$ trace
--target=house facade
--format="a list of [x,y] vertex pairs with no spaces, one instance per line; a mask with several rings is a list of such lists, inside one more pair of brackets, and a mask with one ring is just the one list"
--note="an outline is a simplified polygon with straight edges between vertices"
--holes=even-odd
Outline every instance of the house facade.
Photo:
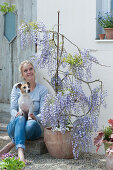
[[[27,0],[27,4],[25,0],[14,0],[11,2],[16,4],[17,12],[17,29],[22,21],[28,22],[31,21],[41,21],[45,24],[47,29],[57,29],[57,24],[58,20],[57,13],[60,9],[60,33],[63,34],[81,49],[88,49],[91,55],[96,57],[103,66],[97,65],[93,65],[93,78],[102,80],[105,90],[107,90],[107,94],[106,101],[107,107],[100,110],[99,123],[99,129],[100,129],[107,125],[107,120],[113,117],[113,40],[99,40],[98,35],[101,30],[98,27],[96,20],[97,13],[99,10],[102,11],[102,9],[106,10],[112,10],[112,0],[79,0]],[[21,61],[31,56],[34,51],[34,47],[30,47],[23,51],[21,50],[19,37],[16,37],[11,44],[8,42],[4,36],[4,16],[0,12],[0,81],[1,85],[0,89],[0,106],[2,111],[3,107],[7,111],[7,107],[3,106],[1,103],[9,103],[9,98],[13,84],[19,81],[20,79],[18,71],[18,66]],[[39,69],[38,74],[39,83],[40,82],[47,85],[51,92],[49,85],[45,83],[42,76],[47,74],[47,71],[43,72]],[[74,47],[66,42],[65,45],[66,49],[71,53],[74,51]],[[99,152],[100,154],[103,153],[103,147]],[[0,3],[5,2],[9,0],[1,0]],[[92,146],[92,152],[95,152],[95,148]]]

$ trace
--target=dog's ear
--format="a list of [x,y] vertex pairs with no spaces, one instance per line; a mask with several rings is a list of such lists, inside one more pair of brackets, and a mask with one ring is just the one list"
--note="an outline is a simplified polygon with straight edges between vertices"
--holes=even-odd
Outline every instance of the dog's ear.
[[22,84],[20,83],[19,82],[16,86],[16,88],[19,88],[20,89]]
[[27,84],[30,88],[30,83],[28,82],[27,83]]

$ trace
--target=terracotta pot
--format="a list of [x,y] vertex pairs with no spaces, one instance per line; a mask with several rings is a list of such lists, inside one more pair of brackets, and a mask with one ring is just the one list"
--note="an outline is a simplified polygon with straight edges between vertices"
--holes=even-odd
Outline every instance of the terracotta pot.
[[109,39],[113,39],[113,28],[104,28],[106,34],[106,38]]
[[50,154],[52,156],[56,158],[64,158],[69,159],[73,158],[72,145],[72,138],[70,134],[70,131],[66,131],[65,134],[63,134],[59,131],[54,131],[54,132],[50,129],[52,128],[45,128],[44,131],[44,141],[48,150],[48,151]]
[[99,34],[99,37],[101,40],[105,38],[105,34]]

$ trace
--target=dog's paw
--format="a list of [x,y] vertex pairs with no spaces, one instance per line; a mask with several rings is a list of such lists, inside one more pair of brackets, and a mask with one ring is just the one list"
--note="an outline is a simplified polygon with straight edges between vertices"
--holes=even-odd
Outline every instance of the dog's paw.
[[28,117],[28,120],[32,120],[32,118],[30,117]]

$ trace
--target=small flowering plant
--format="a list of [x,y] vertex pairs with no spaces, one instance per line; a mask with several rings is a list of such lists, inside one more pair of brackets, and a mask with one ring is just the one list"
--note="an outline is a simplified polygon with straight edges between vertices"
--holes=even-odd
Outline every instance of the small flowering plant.
[[108,12],[103,14],[99,12],[97,19],[98,22],[101,27],[106,28],[113,28],[113,14],[109,13]]
[[21,160],[13,154],[8,153],[6,154],[2,154],[1,157],[0,162],[0,166],[1,170],[5,170],[3,169],[10,170],[21,170],[25,167],[25,163],[23,161],[19,161]]
[[6,2],[5,2],[1,5],[0,3],[0,11],[4,14],[8,12],[14,12],[15,11],[15,7],[17,6],[13,5],[10,5]]
[[98,132],[98,134],[94,139],[94,144],[96,147],[96,153],[100,147],[102,144],[102,143],[109,142],[113,142],[113,119],[109,119],[108,122],[110,125],[106,127],[102,130]]
[[[73,154],[76,159],[80,151],[88,151],[88,149],[91,145],[91,132],[97,129],[98,125],[98,117],[101,105],[105,103],[105,93],[103,90],[103,85],[101,80],[98,79],[93,81],[91,69],[93,64],[101,65],[96,58],[90,55],[88,50],[82,50],[75,44],[62,34],[56,31],[47,30],[44,24],[39,22],[31,23],[24,23],[20,26],[19,31],[20,38],[21,40],[21,44],[22,48],[23,48],[34,43],[38,46],[38,52],[34,54],[34,56],[30,59],[34,62],[34,66],[43,69],[47,69],[49,76],[44,78],[54,90],[54,94],[49,94],[46,96],[44,104],[41,111],[41,121],[44,126],[51,126],[52,130],[60,130],[63,134],[66,131],[71,129],[73,141],[72,143],[73,149]],[[75,46],[75,52],[72,54],[67,51],[64,46],[65,40]]]

